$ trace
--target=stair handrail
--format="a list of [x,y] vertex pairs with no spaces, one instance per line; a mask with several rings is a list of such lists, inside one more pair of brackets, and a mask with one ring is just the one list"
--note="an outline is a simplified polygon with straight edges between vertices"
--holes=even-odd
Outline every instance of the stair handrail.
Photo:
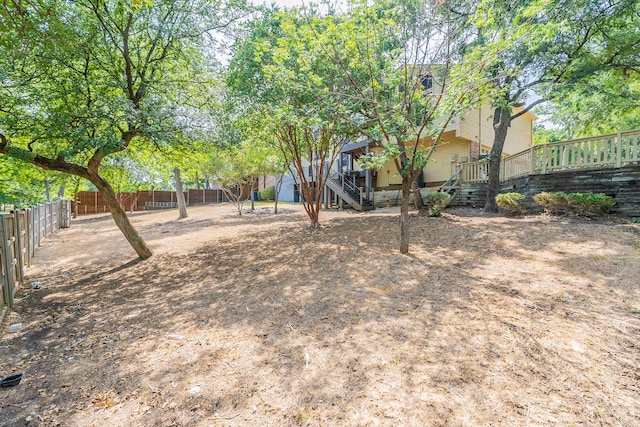
[[462,168],[460,168],[446,181],[439,187],[438,192],[443,192],[448,193],[453,189],[455,188],[458,183],[459,179],[459,175],[461,174],[462,170]]
[[346,185],[347,189],[355,192],[360,192],[360,188],[356,186],[353,182],[351,182],[345,174],[342,174],[343,189]]

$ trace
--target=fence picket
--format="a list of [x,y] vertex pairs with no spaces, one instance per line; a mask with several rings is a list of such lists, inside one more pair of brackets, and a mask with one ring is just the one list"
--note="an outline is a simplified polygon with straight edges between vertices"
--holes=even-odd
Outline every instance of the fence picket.
[[70,226],[70,200],[59,200],[59,201],[36,205],[26,209],[16,210],[9,214],[0,214],[0,322],[3,318],[7,310],[13,307],[15,295],[20,286],[24,284],[24,268],[31,265],[31,261],[35,253],[36,247],[41,246],[42,241],[56,230]]

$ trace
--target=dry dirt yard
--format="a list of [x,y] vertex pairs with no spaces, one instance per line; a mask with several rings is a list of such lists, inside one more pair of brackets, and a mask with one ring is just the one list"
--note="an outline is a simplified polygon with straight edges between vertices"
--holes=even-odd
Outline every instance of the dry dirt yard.
[[[485,217],[470,211],[448,211],[441,219],[413,215],[411,255],[398,254],[398,214],[393,209],[364,213],[344,211],[322,211],[323,228],[310,231],[300,206],[284,206],[285,212],[274,216],[265,208],[238,218],[230,205],[190,208],[190,218],[176,222],[177,211],[136,214],[131,218],[156,253],[151,259],[139,262],[108,216],[81,218],[51,237],[39,251],[18,299],[16,311],[7,316],[0,334],[0,376],[24,371],[23,381],[16,387],[0,388],[0,425],[87,426],[488,426],[580,425],[640,426],[640,230],[635,223],[612,219],[587,221],[537,216],[521,218]],[[23,323],[20,332],[8,333],[8,324]],[[35,281],[43,283],[39,290],[31,289]]]

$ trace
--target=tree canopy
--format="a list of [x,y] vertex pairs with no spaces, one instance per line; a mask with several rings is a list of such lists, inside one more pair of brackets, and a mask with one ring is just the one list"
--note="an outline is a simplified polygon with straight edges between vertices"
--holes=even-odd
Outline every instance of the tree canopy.
[[[589,132],[608,132],[640,126],[639,3],[634,0],[509,0],[498,2],[490,0],[350,0],[338,7],[330,2],[292,9],[264,8],[249,19],[247,6],[240,1],[204,0],[33,0],[26,2],[3,2],[0,7],[0,171],[7,180],[0,183],[1,200],[27,202],[43,192],[35,182],[51,182],[56,176],[32,168],[73,175],[91,182],[103,195],[116,222],[140,257],[150,257],[151,251],[132,225],[115,197],[114,188],[134,188],[151,182],[168,181],[170,169],[181,168],[187,180],[199,182],[199,174],[242,172],[238,182],[256,174],[270,156],[289,166],[313,225],[318,225],[321,189],[338,152],[347,141],[362,138],[376,148],[363,164],[374,169],[391,160],[402,179],[401,252],[408,253],[408,202],[415,180],[442,139],[452,118],[484,102],[492,103],[495,137],[492,149],[486,210],[493,210],[502,149],[511,121],[548,100],[551,118],[565,129],[567,137]],[[233,42],[228,67],[218,64],[216,35],[232,27]],[[17,176],[37,191],[25,191],[14,184]],[[262,153],[265,145],[278,152]]]
[[158,0],[143,2],[88,0],[31,1],[4,3],[0,8],[0,70],[3,86],[0,92],[0,153],[48,169],[76,175],[91,181],[103,195],[116,222],[140,257],[151,256],[150,250],[126,217],[100,167],[106,157],[127,150],[134,144],[145,144],[160,147],[182,142],[180,136],[201,122],[190,113],[202,110],[206,103],[192,105],[195,95],[205,93],[210,80],[213,31],[226,26],[245,12],[234,4],[225,4],[214,1]]

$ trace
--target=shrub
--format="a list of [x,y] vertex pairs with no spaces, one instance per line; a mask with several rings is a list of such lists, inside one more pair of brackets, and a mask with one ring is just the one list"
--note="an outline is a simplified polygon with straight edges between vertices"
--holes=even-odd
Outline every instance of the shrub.
[[429,216],[434,217],[440,217],[442,209],[449,203],[450,195],[446,193],[436,192],[432,192],[434,193],[429,193],[423,196],[423,202],[424,206],[429,212]]
[[591,192],[587,193],[573,193],[567,194],[562,192],[552,193],[544,192],[534,196],[534,200],[545,208],[545,211],[552,214],[564,214],[582,216],[597,216],[609,213],[615,204],[615,200],[611,197],[601,193],[595,194]]
[[572,193],[567,196],[572,215],[573,214],[583,216],[596,216],[608,214],[615,204],[615,199],[602,193]]
[[259,200],[264,201],[273,201],[275,197],[275,191],[274,186],[269,186],[262,190],[258,193]]
[[541,192],[533,197],[534,201],[543,206],[546,212],[552,214],[556,215],[565,214],[569,213],[569,207],[566,193],[560,192],[551,193],[547,192]]
[[520,215],[525,213],[526,209],[522,206],[522,202],[525,198],[524,194],[513,192],[511,193],[506,193],[497,195],[495,200],[498,207],[507,214],[512,215]]

